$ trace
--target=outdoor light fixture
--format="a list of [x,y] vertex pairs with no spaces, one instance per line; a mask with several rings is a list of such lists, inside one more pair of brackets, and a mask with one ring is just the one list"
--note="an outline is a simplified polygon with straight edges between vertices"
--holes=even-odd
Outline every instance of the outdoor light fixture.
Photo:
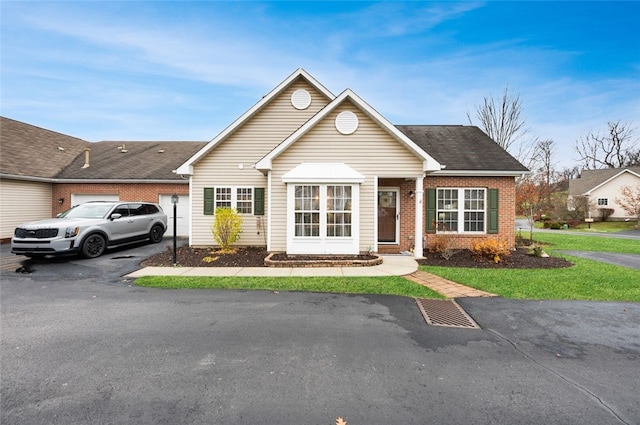
[[410,190],[409,193],[409,197],[412,198],[414,197],[414,191]]
[[63,204],[64,202],[64,198],[58,198],[57,200],[58,204]]
[[175,267],[177,264],[177,205],[179,201],[179,196],[176,194],[172,194],[171,201],[173,205],[173,263]]

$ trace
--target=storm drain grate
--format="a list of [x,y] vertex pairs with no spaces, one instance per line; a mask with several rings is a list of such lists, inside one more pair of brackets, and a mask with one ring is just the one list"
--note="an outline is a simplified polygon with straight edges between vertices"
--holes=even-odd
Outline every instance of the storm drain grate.
[[428,324],[438,326],[475,329],[480,329],[476,322],[453,300],[418,299],[416,299],[419,308]]

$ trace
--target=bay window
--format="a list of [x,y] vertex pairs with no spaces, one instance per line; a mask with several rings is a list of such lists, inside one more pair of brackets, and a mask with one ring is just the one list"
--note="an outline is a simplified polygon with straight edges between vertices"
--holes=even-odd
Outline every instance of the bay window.
[[352,236],[352,186],[348,185],[294,185],[294,207],[295,237],[320,237],[335,238]]

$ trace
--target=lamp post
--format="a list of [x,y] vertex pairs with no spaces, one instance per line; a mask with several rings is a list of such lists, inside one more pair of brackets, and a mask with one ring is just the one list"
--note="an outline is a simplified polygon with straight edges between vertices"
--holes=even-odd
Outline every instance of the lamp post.
[[171,196],[171,201],[173,205],[173,263],[175,267],[177,264],[177,205],[179,201],[179,195],[175,194]]

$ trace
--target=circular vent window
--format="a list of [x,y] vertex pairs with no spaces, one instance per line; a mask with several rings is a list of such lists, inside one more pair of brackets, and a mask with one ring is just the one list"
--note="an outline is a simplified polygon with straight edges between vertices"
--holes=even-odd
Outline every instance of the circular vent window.
[[353,112],[349,111],[343,111],[336,117],[335,124],[337,130],[341,133],[347,135],[354,133],[357,129],[359,124],[357,116]]
[[299,110],[303,110],[309,107],[311,103],[311,97],[310,93],[306,90],[302,89],[298,89],[292,94],[291,98],[291,102],[294,107]]

